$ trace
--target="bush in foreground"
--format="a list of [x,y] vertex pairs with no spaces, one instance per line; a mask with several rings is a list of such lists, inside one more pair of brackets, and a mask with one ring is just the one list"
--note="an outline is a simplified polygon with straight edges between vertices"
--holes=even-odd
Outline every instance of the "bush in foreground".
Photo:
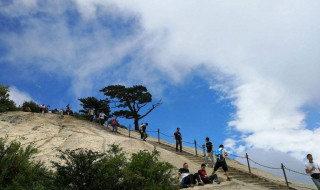
[[0,189],[11,190],[18,190],[31,189],[39,190],[50,189],[52,182],[52,174],[45,168],[41,162],[34,162],[30,161],[31,156],[38,151],[34,147],[30,145],[25,148],[23,148],[19,142],[15,141],[8,143],[6,139],[0,138]]
[[170,163],[158,162],[159,152],[155,151],[151,152],[142,151],[132,154],[131,159],[128,159],[125,153],[118,145],[110,145],[109,149],[106,153],[101,153],[90,150],[82,150],[84,149],[62,151],[60,156],[61,162],[53,162],[53,166],[57,170],[54,172],[49,171],[41,162],[35,162],[31,161],[31,156],[35,154],[37,150],[34,146],[29,145],[24,148],[19,142],[15,141],[8,143],[6,139],[0,138],[0,189],[9,190],[54,190],[58,189],[65,190],[103,190],[108,189],[112,190],[129,189],[135,190],[136,189],[176,189],[175,183],[175,177],[173,171],[173,167]]
[[139,190],[144,189],[177,189],[172,185],[176,182],[174,177],[173,168],[174,168],[171,164],[158,161],[159,153],[155,151],[153,153],[141,151],[132,155],[131,160],[128,160],[121,148],[117,145],[110,145],[109,150],[105,153],[100,153],[89,150],[69,150],[62,152],[60,157],[63,161],[62,163],[54,162],[54,166],[57,170],[55,184],[57,189],[72,190],[101,190],[108,189],[112,190],[125,189]]

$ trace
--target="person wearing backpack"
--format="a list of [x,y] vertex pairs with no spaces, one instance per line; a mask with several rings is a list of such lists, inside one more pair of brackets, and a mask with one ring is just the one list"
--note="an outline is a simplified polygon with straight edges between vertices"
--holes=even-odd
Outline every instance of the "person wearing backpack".
[[231,177],[230,179],[228,172],[228,167],[226,161],[226,156],[228,156],[228,154],[225,150],[223,145],[220,145],[218,151],[216,151],[215,155],[217,156],[217,160],[215,164],[214,169],[212,173],[213,176],[217,170],[218,170],[221,166],[224,171],[226,176],[227,176],[227,181],[231,181]]

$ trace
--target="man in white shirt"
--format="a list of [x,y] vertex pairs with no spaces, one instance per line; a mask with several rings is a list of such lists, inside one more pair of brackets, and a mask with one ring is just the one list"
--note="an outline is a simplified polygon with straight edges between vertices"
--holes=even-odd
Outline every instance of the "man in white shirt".
[[313,162],[313,158],[311,154],[307,154],[308,163],[307,161],[305,164],[305,169],[306,173],[310,175],[311,176],[313,181],[319,190],[320,188],[320,181],[319,176],[320,168],[318,164]]

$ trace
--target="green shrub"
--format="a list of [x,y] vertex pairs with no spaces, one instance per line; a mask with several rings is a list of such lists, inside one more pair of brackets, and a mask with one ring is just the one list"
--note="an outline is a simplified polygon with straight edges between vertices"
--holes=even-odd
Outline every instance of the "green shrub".
[[54,167],[57,169],[55,184],[58,189],[85,190],[122,189],[120,181],[123,177],[122,170],[126,162],[126,158],[121,148],[117,145],[111,145],[109,150],[105,153],[100,153],[89,150],[69,150],[63,151],[60,157],[64,163],[63,165],[59,162],[53,162]]
[[72,190],[102,190],[106,189],[110,190],[129,189],[135,190],[136,189],[176,189],[176,186],[172,186],[176,182],[173,173],[173,167],[171,164],[158,161],[159,152],[153,152],[152,153],[141,151],[132,155],[132,161],[128,162],[124,152],[122,150],[118,145],[111,145],[108,151],[104,153],[100,153],[89,150],[71,150],[64,151],[60,157],[64,164],[57,162],[52,162],[57,170],[55,184],[57,189]]
[[15,141],[8,143],[6,139],[0,138],[0,189],[10,190],[29,189],[35,189],[39,190],[44,189],[50,189],[53,181],[52,180],[51,173],[45,168],[41,162],[35,163],[29,160],[33,154],[37,152],[37,148],[36,150],[31,144],[24,149],[19,142]]
[[140,152],[132,154],[131,162],[126,166],[125,172],[124,189],[151,189],[149,190],[158,189],[160,190],[165,189],[175,189],[178,188],[172,184],[177,183],[177,179],[174,174],[174,168],[171,164],[164,162],[158,162],[159,152],[154,150],[152,153],[143,151]]
[[14,101],[9,99],[9,87],[7,86],[3,86],[5,85],[0,84],[0,112],[10,111],[14,111],[17,110],[16,105]]
[[38,112],[36,113],[40,112],[40,110],[39,106],[36,102],[32,101],[25,101],[22,105],[22,110],[25,111],[29,109],[30,107],[31,112]]

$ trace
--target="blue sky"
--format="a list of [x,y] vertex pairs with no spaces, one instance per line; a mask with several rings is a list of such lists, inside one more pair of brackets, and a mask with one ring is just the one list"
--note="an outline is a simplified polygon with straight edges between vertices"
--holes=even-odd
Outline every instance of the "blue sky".
[[[255,159],[263,161],[265,153],[278,155],[278,159],[266,161],[265,165],[279,165],[280,160],[286,158],[294,166],[301,166],[305,160],[306,153],[312,153],[315,159],[320,163],[320,152],[316,151],[319,143],[320,89],[320,53],[320,17],[318,1],[298,1],[294,0],[248,1],[170,1],[162,0],[156,1],[70,0],[66,1],[28,0],[7,0],[0,2],[0,82],[11,87],[10,97],[20,105],[24,100],[33,100],[39,103],[49,104],[53,108],[64,108],[68,102],[75,111],[80,108],[77,98],[90,96],[103,97],[99,90],[108,85],[119,84],[130,86],[137,84],[145,85],[153,95],[154,101],[162,99],[163,104],[142,121],[150,122],[150,130],[160,128],[164,133],[172,134],[176,127],[180,127],[186,142],[196,139],[199,143],[207,136],[211,137],[216,145],[223,143],[231,153],[242,155],[246,152],[257,153]],[[131,122],[120,120],[127,125]],[[303,171],[303,166],[295,168]]]

